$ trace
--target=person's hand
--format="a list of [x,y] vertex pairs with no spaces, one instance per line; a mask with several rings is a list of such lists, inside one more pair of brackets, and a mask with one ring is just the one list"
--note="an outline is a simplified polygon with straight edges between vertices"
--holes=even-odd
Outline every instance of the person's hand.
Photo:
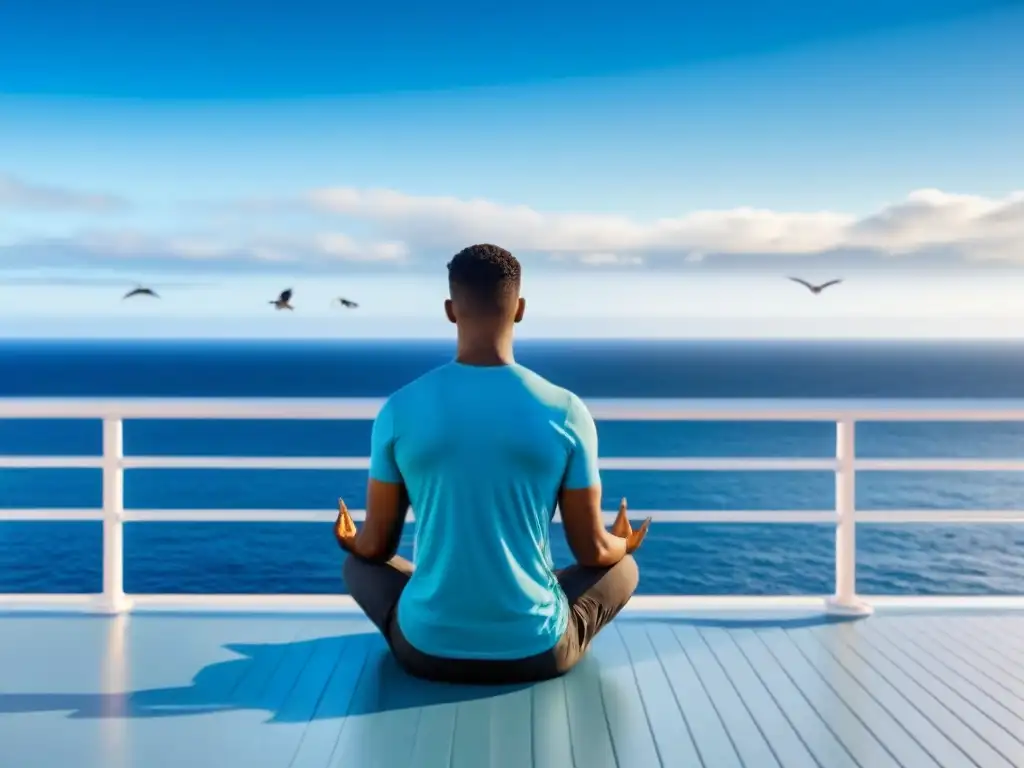
[[349,551],[352,543],[357,534],[357,529],[353,520],[343,500],[339,498],[338,503],[338,508],[339,512],[334,527],[334,534],[339,545],[344,550]]
[[646,535],[651,521],[651,517],[646,518],[638,530],[633,530],[627,516],[627,503],[624,497],[620,503],[618,514],[611,528],[611,533],[626,540],[626,554],[631,554],[640,547]]

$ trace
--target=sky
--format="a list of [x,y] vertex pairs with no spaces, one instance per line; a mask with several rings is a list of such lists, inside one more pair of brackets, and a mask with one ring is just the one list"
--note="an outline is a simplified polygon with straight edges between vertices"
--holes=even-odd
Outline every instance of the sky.
[[[37,0],[0,7],[0,336],[438,336],[452,333],[442,314],[448,258],[467,244],[492,241],[513,251],[524,264],[525,336],[1013,336],[1024,326],[1024,52],[1024,2],[966,0],[757,3],[544,3],[395,2],[381,7],[311,0],[154,4]],[[785,278],[845,281],[816,296]],[[295,290],[295,312],[275,312],[269,303],[284,287]],[[120,300],[139,282],[153,286],[163,298]],[[359,302],[355,311],[331,306],[337,295]]]

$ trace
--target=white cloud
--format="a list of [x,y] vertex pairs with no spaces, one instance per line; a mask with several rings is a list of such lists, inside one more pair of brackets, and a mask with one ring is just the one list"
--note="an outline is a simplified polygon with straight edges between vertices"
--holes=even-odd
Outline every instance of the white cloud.
[[85,232],[63,239],[50,241],[50,246],[58,249],[62,247],[92,255],[117,259],[158,258],[168,258],[198,262],[229,260],[272,261],[295,261],[295,255],[267,244],[232,242],[204,236],[173,236],[157,235],[134,231]]
[[911,193],[905,200],[863,217],[832,211],[791,212],[749,208],[695,211],[677,217],[642,221],[618,215],[537,211],[526,206],[505,205],[485,200],[414,196],[391,190],[365,190],[343,187],[314,190],[306,200],[313,209],[370,222],[381,235],[409,243],[412,249],[456,249],[475,242],[495,242],[516,251],[573,255],[581,261],[615,253],[614,263],[648,254],[677,254],[687,261],[698,261],[715,254],[808,255],[855,249],[888,254],[911,254],[940,248],[968,259],[1024,259],[1024,191],[999,199],[922,190]]
[[895,254],[911,253],[929,248],[941,247],[954,248],[970,258],[1024,260],[1024,192],[1018,192],[1001,199],[952,194],[932,189],[912,192],[905,201],[887,207],[875,214],[861,219],[848,229],[849,245],[871,248]]
[[125,201],[114,196],[103,194],[82,192],[70,189],[27,182],[10,176],[0,175],[0,208],[15,208],[33,211],[62,212],[76,211],[102,213],[120,210],[127,207]]
[[66,237],[46,238],[0,244],[0,264],[11,267],[56,265],[60,266],[97,264],[118,265],[144,263],[187,266],[191,268],[244,266],[265,267],[293,265],[297,267],[312,267],[346,263],[403,263],[409,252],[404,243],[393,241],[359,241],[340,233],[323,233],[306,236],[257,237],[235,240],[213,236],[171,236],[125,230],[85,232]]
[[409,256],[409,248],[402,242],[396,241],[374,242],[366,244],[360,244],[345,234],[337,233],[327,233],[317,236],[314,240],[318,252],[323,255],[351,261],[386,262],[402,262]]
[[[446,258],[469,243],[495,242],[523,255],[599,269],[673,264],[701,269],[721,264],[744,268],[770,264],[778,268],[814,255],[827,255],[818,264],[835,266],[906,263],[886,256],[920,256],[921,263],[942,264],[1024,261],[1024,191],[997,198],[952,194],[929,188],[910,193],[905,199],[860,216],[836,211],[780,211],[742,207],[726,210],[697,210],[674,217],[648,220],[617,214],[542,211],[522,205],[506,205],[492,201],[410,195],[396,191],[339,187],[311,191],[298,205],[301,210],[318,212],[321,216],[292,218],[298,201],[263,202],[258,222],[264,234],[250,234],[251,219],[225,227],[240,237],[228,237],[205,221],[200,234],[154,233],[142,228],[30,237],[9,235],[0,245],[0,266],[141,265],[145,263],[186,268],[331,269],[341,264],[358,271]],[[19,205],[51,210],[117,205],[113,198],[35,186],[0,177],[0,205]],[[182,232],[199,221],[191,218],[178,222]],[[324,214],[340,219],[325,226]]]
[[620,267],[627,266],[641,266],[644,262],[643,257],[635,254],[625,255],[605,252],[589,253],[578,253],[556,252],[549,255],[553,261],[565,262],[570,261],[588,266],[601,267],[616,266]]

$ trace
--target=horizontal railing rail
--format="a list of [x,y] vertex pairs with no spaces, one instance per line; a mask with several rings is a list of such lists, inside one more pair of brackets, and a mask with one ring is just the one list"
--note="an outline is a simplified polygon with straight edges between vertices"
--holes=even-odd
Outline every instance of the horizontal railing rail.
[[[634,516],[675,523],[832,524],[836,529],[835,592],[826,602],[830,611],[851,614],[869,613],[872,607],[856,593],[856,524],[999,524],[1024,522],[1024,510],[855,510],[855,477],[857,472],[1011,472],[1024,471],[1024,459],[940,458],[856,458],[855,425],[859,422],[977,422],[1024,421],[1024,401],[906,400],[657,400],[594,399],[586,402],[597,421],[698,421],[833,422],[836,428],[836,454],[827,458],[694,457],[607,457],[600,460],[601,469],[633,471],[811,471],[835,473],[835,508],[826,510],[632,510]],[[124,590],[123,525],[128,522],[330,522],[336,517],[334,509],[128,509],[124,507],[124,471],[135,469],[244,469],[367,470],[369,461],[365,456],[321,457],[140,456],[123,454],[123,425],[126,420],[371,420],[384,402],[380,399],[0,399],[0,419],[79,419],[102,421],[102,454],[65,456],[0,455],[0,469],[97,468],[104,474],[102,508],[34,509],[0,509],[0,521],[101,521],[103,525],[103,591],[98,595],[0,595],[0,605],[76,606],[116,613],[135,606],[178,606],[221,605],[237,596],[185,595],[127,595]],[[346,600],[324,595],[240,596],[232,602],[246,607],[256,603],[313,607],[343,605]],[[357,521],[365,518],[365,510],[352,510]]]
[[[838,421],[848,417],[857,421],[906,422],[951,421],[967,422],[1024,421],[1024,399],[807,399],[665,399],[587,398],[586,403],[594,418],[600,421]],[[108,416],[126,419],[209,419],[358,420],[373,419],[385,401],[381,398],[69,398],[0,398],[0,419],[40,418],[93,419]]]

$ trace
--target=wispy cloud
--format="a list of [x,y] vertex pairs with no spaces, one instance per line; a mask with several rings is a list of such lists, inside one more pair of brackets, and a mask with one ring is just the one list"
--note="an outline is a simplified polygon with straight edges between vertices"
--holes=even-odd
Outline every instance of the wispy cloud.
[[316,236],[313,241],[314,250],[323,257],[339,259],[344,261],[367,262],[403,262],[409,257],[409,247],[404,243],[399,241],[390,241],[361,243],[344,234],[338,233],[326,233]]
[[[68,267],[101,266],[113,268],[293,272],[365,271],[441,263],[457,250],[476,242],[496,242],[533,261],[598,269],[669,267],[685,269],[801,269],[812,264],[823,269],[866,267],[997,265],[1024,262],[1024,191],[994,198],[923,189],[865,215],[828,211],[782,211],[747,207],[692,211],[679,216],[648,220],[617,214],[548,211],[487,200],[409,195],[398,191],[337,187],[314,190],[299,199],[259,201],[261,234],[250,234],[251,211],[241,227],[229,220],[224,227],[186,215],[179,223],[181,234],[166,226],[157,234],[140,225],[133,229],[83,231],[57,236],[38,236],[0,243],[1,264],[8,267]],[[297,209],[308,214],[295,219]]]
[[[7,275],[0,271],[0,286],[11,286],[70,287],[115,288],[127,289],[132,287],[132,283],[123,277],[108,276],[75,275],[57,273],[53,274]],[[169,282],[161,280],[158,284],[149,286],[164,289],[185,289],[214,287],[216,283],[193,281],[173,281]]]
[[915,191],[903,202],[891,205],[870,216],[860,219],[847,228],[846,240],[849,245],[872,248],[895,254],[911,254],[929,248],[953,249],[968,259],[998,259],[1024,261],[1024,192],[1018,192],[1001,199],[947,193],[933,189]]
[[408,248],[401,242],[360,241],[341,233],[322,233],[305,236],[288,235],[234,239],[212,235],[160,235],[131,230],[91,231],[61,237],[37,238],[0,245],[2,264],[9,268],[46,267],[82,267],[178,269],[193,271],[229,270],[280,271],[326,270],[343,265],[367,267],[403,263],[408,256]]
[[569,254],[557,252],[551,255],[551,260],[560,262],[571,261],[589,266],[600,267],[608,267],[612,266],[621,267],[634,267],[641,266],[644,262],[642,257],[637,255],[609,253],[581,253]]
[[858,251],[897,255],[950,252],[966,260],[989,259],[1024,260],[1024,191],[998,199],[948,193],[930,189],[915,191],[905,199],[862,217],[835,211],[791,212],[742,207],[728,210],[698,210],[675,217],[644,221],[618,215],[540,211],[523,205],[506,205],[486,200],[414,196],[395,191],[340,187],[315,190],[306,198],[311,209],[370,222],[380,235],[403,241],[412,249],[454,249],[473,242],[492,241],[516,251],[546,252],[596,265],[628,263],[650,255],[674,255],[691,263],[725,255],[793,256]]
[[104,213],[125,210],[128,206],[127,201],[112,195],[90,192],[55,186],[33,183],[9,176],[0,174],[0,208],[24,209],[30,211],[53,212],[83,212]]

